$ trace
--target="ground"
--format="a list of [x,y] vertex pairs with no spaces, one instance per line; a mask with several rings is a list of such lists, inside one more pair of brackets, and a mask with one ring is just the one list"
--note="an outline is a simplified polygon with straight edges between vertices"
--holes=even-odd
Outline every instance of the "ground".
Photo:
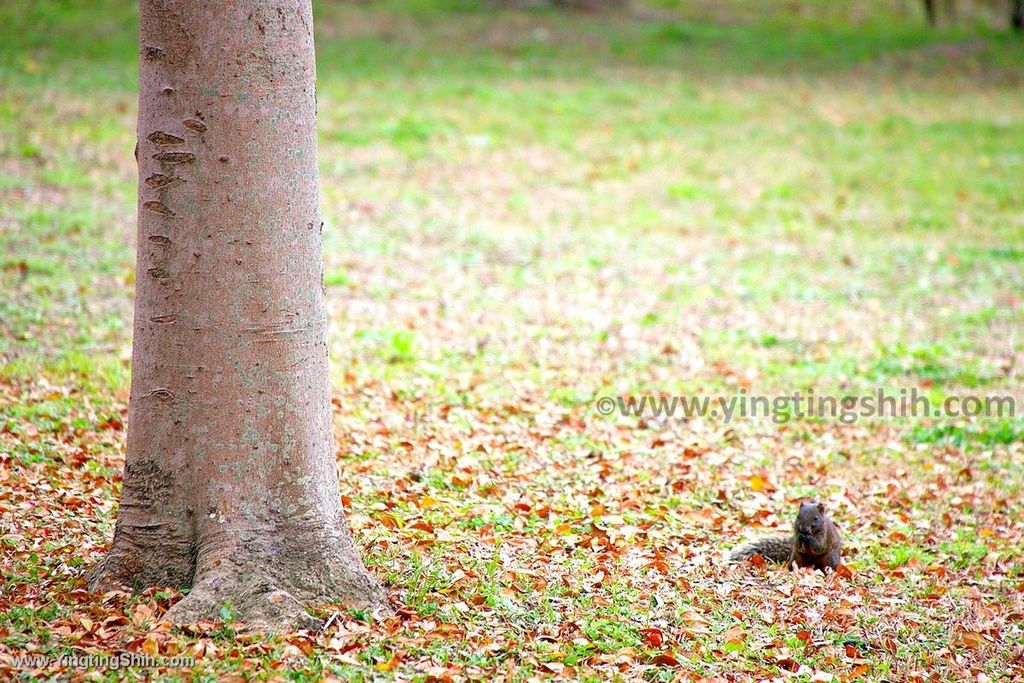
[[[817,419],[737,420],[599,414],[597,397],[819,393],[846,395],[913,388],[932,397],[1020,395],[1024,364],[1024,50],[1021,38],[973,21],[933,31],[922,25],[918,3],[781,3],[701,2],[614,15],[474,10],[472,1],[317,4],[322,181],[338,459],[346,509],[368,566],[387,585],[396,614],[387,618],[323,607],[326,631],[266,636],[243,632],[225,605],[222,622],[178,630],[160,621],[175,593],[89,595],[81,577],[111,541],[124,448],[134,251],[135,13],[129,2],[19,1],[0,11],[0,361],[1,673],[29,680],[58,676],[188,679],[525,680],[562,676],[584,679],[1017,680],[1024,675],[1024,418]],[[726,551],[747,538],[786,531],[799,499],[821,497],[846,537],[845,568],[832,576],[722,561]],[[15,656],[121,652],[196,656],[195,668],[97,670],[15,667]]]

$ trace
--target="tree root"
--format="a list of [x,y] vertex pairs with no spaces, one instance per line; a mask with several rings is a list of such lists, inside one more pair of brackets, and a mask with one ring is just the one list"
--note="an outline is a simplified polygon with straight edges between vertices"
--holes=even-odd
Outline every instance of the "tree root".
[[340,534],[293,530],[243,539],[235,537],[229,544],[201,549],[190,593],[167,612],[166,618],[173,623],[183,624],[206,620],[216,621],[226,618],[225,609],[233,620],[252,630],[273,632],[300,629],[317,629],[321,624],[304,607],[339,603],[348,608],[366,609],[382,614],[390,612],[385,591],[363,566],[345,528]]
[[308,613],[301,602],[290,593],[263,579],[236,580],[226,577],[205,579],[192,588],[189,594],[171,608],[164,617],[169,621],[181,625],[205,621],[219,621],[229,618],[252,630],[268,632],[289,631],[300,629],[316,630],[322,626],[322,622]]
[[195,552],[191,544],[185,544],[180,548],[174,548],[173,544],[168,543],[159,548],[141,548],[122,538],[120,543],[116,542],[103,558],[96,563],[85,575],[89,589],[93,591],[126,590],[137,592],[152,586],[182,588],[191,585],[195,567]]
[[145,533],[119,533],[109,553],[86,574],[90,590],[127,589],[138,592],[154,585],[192,590],[166,613],[167,620],[179,624],[230,619],[250,629],[269,632],[318,628],[320,622],[306,611],[305,606],[336,604],[383,613],[390,611],[383,588],[363,566],[341,513],[331,522],[318,524],[315,519],[300,519],[258,531],[227,530],[205,536],[202,542],[151,543]]

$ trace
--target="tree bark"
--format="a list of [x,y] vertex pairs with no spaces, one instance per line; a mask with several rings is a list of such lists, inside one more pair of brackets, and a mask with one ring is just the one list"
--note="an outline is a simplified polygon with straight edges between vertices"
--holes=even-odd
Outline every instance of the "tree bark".
[[935,0],[923,0],[923,4],[928,25],[935,26],[937,22]]
[[238,620],[259,628],[278,629],[314,624],[302,606],[314,602],[374,609],[384,604],[383,591],[361,564],[340,504],[330,405],[316,150],[315,68],[310,0],[140,1],[140,72],[137,158],[139,170],[137,270],[132,379],[126,463],[113,547],[88,577],[93,588],[121,585],[191,588],[167,615],[178,623],[215,618],[227,602]]

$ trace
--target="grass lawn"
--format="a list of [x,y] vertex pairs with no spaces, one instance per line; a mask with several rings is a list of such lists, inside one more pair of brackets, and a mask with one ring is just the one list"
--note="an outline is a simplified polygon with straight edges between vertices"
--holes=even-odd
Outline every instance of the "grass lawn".
[[[326,609],[327,631],[266,637],[238,631],[225,605],[223,622],[181,630],[159,621],[174,593],[89,595],[81,577],[111,540],[124,449],[134,271],[136,10],[129,2],[12,1],[0,6],[0,583],[0,677],[201,680],[526,680],[562,676],[590,680],[1020,680],[1024,675],[1024,417],[872,420],[685,420],[598,414],[599,396],[865,393],[913,388],[938,402],[949,396],[1009,396],[1024,401],[1024,38],[971,22],[933,30],[923,25],[916,2],[783,3],[671,2],[629,16],[480,10],[467,0],[316,4],[322,194],[338,461],[349,519],[371,570],[389,586],[396,617]],[[846,537],[844,572],[831,577],[723,562],[724,552],[751,536],[786,532],[800,497],[823,498]],[[121,652],[197,656],[195,668],[122,671],[16,667],[15,656]]]

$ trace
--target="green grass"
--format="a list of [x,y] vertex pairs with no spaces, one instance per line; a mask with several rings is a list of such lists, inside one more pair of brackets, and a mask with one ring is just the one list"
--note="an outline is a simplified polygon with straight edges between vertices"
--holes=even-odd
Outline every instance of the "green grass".
[[917,424],[909,431],[908,438],[912,443],[950,445],[960,447],[969,446],[973,444],[986,448],[1024,441],[1024,421],[1018,418],[992,421],[982,424],[962,425],[946,423],[936,424]]

